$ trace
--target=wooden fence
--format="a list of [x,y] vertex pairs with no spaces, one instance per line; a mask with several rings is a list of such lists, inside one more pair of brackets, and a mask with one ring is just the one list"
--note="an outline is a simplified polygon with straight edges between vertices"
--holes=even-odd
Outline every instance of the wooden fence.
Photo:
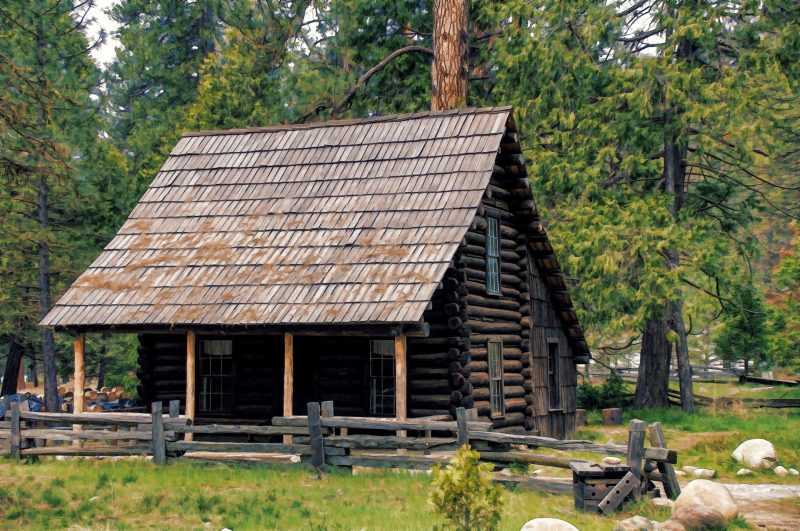
[[[500,466],[533,464],[572,470],[576,501],[590,491],[595,496],[613,488],[619,478],[611,474],[611,468],[565,455],[569,452],[589,452],[604,455],[625,456],[628,464],[621,466],[633,474],[642,493],[652,489],[652,481],[662,481],[667,496],[674,497],[679,491],[672,466],[677,460],[677,452],[667,449],[659,425],[650,426],[650,448],[645,445],[646,423],[632,421],[628,445],[604,444],[581,440],[561,440],[535,435],[521,435],[492,431],[490,423],[478,420],[474,412],[458,408],[455,421],[440,417],[408,419],[335,416],[333,402],[309,403],[307,416],[273,417],[271,425],[193,424],[178,414],[178,402],[169,403],[169,413],[164,414],[161,402],[152,403],[151,415],[132,413],[94,413],[74,414],[21,411],[15,402],[0,427],[0,439],[8,439],[8,454],[13,458],[36,456],[152,456],[154,463],[161,465],[192,452],[296,455],[319,470],[325,466],[350,467],[391,467],[423,469],[448,462],[457,448],[466,443],[480,453],[481,460]],[[606,479],[603,489],[585,477]],[[600,509],[599,504],[581,502],[580,508]],[[557,450],[559,455],[536,453],[540,448]],[[547,485],[539,482],[538,486],[548,490]]]

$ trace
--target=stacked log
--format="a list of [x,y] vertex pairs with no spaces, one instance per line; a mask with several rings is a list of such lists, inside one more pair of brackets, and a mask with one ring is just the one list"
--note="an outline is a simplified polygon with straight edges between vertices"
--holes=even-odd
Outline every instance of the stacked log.
[[184,400],[186,385],[186,346],[185,337],[181,334],[140,334],[138,354],[139,364],[137,375],[139,380],[138,393],[141,400],[147,404],[157,401],[168,402],[172,400]]
[[430,337],[408,337],[409,351],[409,416],[414,417],[447,414],[454,416],[456,408],[463,407],[468,409],[473,407],[472,385],[469,381],[468,354],[470,343],[468,317],[465,311],[465,290],[463,284],[466,277],[463,269],[451,267],[447,271],[439,289],[434,293],[430,308],[424,313],[424,319],[431,327]]

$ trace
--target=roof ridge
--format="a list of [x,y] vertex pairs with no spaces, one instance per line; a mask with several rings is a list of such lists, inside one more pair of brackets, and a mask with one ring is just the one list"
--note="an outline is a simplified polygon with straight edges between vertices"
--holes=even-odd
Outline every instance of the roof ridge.
[[358,118],[353,118],[296,124],[277,124],[265,126],[242,128],[188,131],[183,133],[181,137],[214,136],[251,133],[270,132],[345,126],[372,123],[409,120],[430,117],[464,114],[487,114],[513,111],[513,106],[479,107],[471,107],[438,111],[424,111],[413,113],[396,114]]

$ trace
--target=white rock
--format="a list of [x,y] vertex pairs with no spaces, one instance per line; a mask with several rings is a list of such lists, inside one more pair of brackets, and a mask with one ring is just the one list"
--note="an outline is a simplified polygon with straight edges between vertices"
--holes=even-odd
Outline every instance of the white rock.
[[657,507],[663,507],[672,508],[674,505],[674,501],[669,498],[657,497],[651,499],[651,504]]
[[716,471],[709,469],[698,468],[694,470],[693,475],[698,478],[705,479],[710,479],[716,477]]
[[714,529],[725,528],[727,521],[723,515],[718,510],[704,505],[696,504],[677,507],[673,512],[672,519],[680,523],[686,528],[694,530]]
[[686,465],[681,468],[681,469],[684,473],[692,475],[696,469],[697,470],[698,467]]
[[676,520],[671,519],[661,523],[657,523],[654,528],[654,531],[686,531],[685,526],[680,522]]
[[291,455],[289,458],[290,463],[296,464],[301,462],[301,457],[298,455]]
[[698,505],[708,507],[717,511],[724,517],[725,521],[729,521],[736,517],[738,513],[738,509],[736,503],[728,490],[724,485],[704,479],[698,479],[692,481],[682,489],[681,493],[678,497],[673,508],[673,515],[680,507],[688,507],[694,505]]
[[525,523],[519,531],[580,531],[576,527],[562,520],[551,518],[536,518]]
[[772,468],[777,461],[777,457],[775,449],[771,442],[763,439],[751,439],[743,442],[733,451],[732,456],[737,462],[743,463],[749,468],[753,469],[768,468]]
[[614,531],[652,531],[655,527],[656,522],[650,520],[640,515],[637,515],[618,522],[614,527]]
[[793,476],[797,476],[800,475],[800,471],[794,468],[789,468],[788,470],[789,474]]
[[499,474],[507,477],[509,476],[513,476],[514,474],[513,470],[509,468],[504,468],[500,470]]
[[686,476],[686,473],[682,470],[675,470],[675,473],[677,477],[682,477]]
[[788,470],[785,467],[781,466],[776,466],[773,471],[777,475],[781,477],[785,477],[789,474]]
[[602,459],[602,463],[609,465],[617,465],[621,464],[621,459],[616,457],[607,456]]
[[745,468],[741,468],[743,469],[738,470],[736,474],[738,476],[745,476],[752,475],[753,471],[749,469]]

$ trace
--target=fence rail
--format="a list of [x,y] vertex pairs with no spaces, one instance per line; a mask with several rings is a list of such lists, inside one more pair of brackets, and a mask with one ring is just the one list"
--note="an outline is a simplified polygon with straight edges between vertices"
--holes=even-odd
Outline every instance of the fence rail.
[[[582,440],[562,440],[536,435],[522,435],[492,431],[490,423],[478,420],[475,412],[458,408],[455,420],[446,420],[442,416],[401,420],[389,418],[372,418],[335,416],[332,402],[308,403],[308,416],[273,417],[271,425],[222,424],[194,425],[190,419],[178,415],[178,404],[173,400],[166,415],[161,402],[152,403],[151,414],[131,413],[95,413],[75,414],[20,411],[19,404],[13,403],[0,427],[0,439],[8,439],[8,454],[15,458],[38,456],[152,456],[154,463],[161,465],[192,452],[221,453],[276,454],[293,455],[315,467],[334,466],[396,467],[423,469],[448,462],[455,450],[463,444],[469,444],[480,453],[481,460],[500,466],[531,464],[572,469],[574,474],[603,473],[604,467],[565,454],[572,452],[584,452],[627,457],[625,469],[637,470],[638,476],[663,483],[668,493],[679,489],[671,465],[677,462],[677,453],[667,448],[663,438],[651,435],[651,447],[645,447],[643,422],[632,424],[628,445],[603,444]],[[564,456],[537,453],[532,450],[541,448],[560,451]],[[536,481],[547,490],[552,490],[544,482]],[[528,478],[522,478],[523,484],[532,484]]]

